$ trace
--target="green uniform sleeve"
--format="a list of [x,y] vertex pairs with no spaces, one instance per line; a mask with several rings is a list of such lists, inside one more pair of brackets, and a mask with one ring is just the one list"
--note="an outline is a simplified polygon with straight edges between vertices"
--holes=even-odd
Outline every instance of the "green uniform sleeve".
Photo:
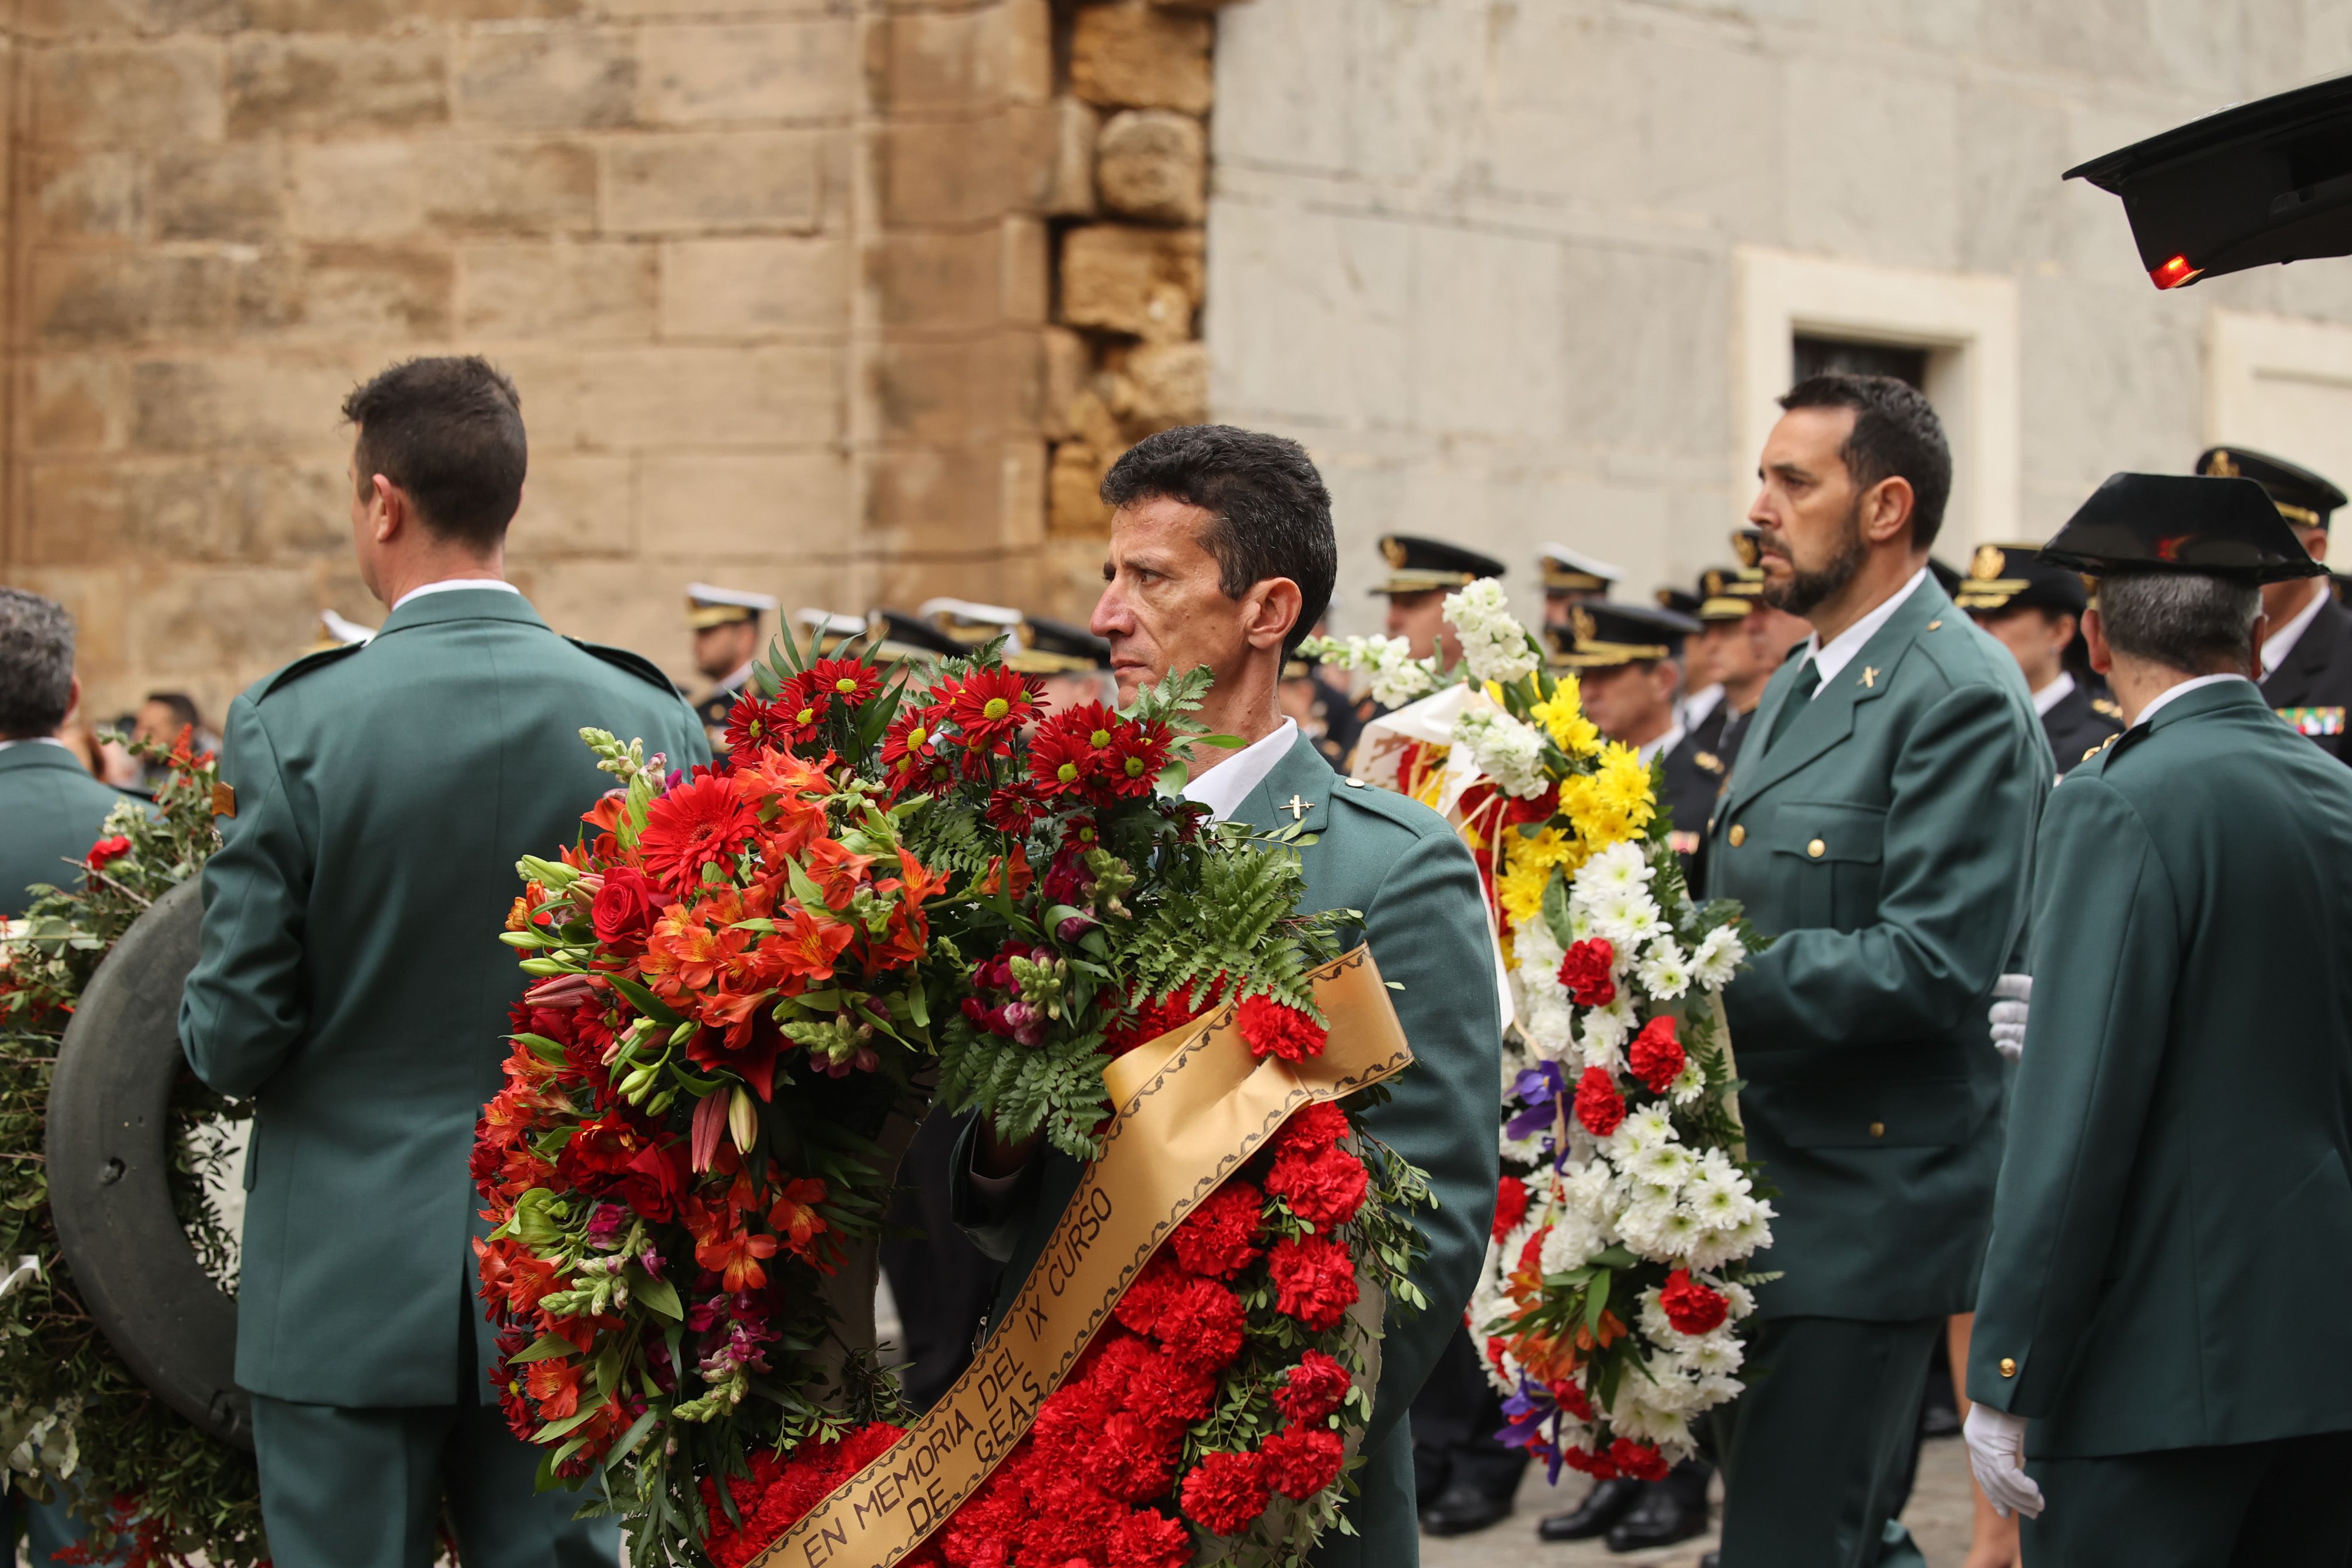
[[1919,716],[1895,758],[1885,820],[1875,920],[1850,932],[1815,926],[1781,933],[1725,991],[1727,1019],[1742,1054],[1786,1046],[1835,1046],[1903,1042],[1950,1033],[1992,989],[2026,915],[2034,830],[2050,776],[2011,702],[1993,685],[1961,686]]
[[2098,778],[2078,772],[2055,792],[2039,845],[2032,961],[2035,981],[1970,1350],[1969,1397],[2029,1418],[2049,1412],[2089,1325],[2126,1197],[2168,1031],[2169,1006],[2180,948],[2180,903],[2145,824],[2123,796]]
[[1362,1448],[1370,1453],[1395,1429],[1456,1328],[1484,1262],[1499,1176],[1500,1024],[1496,976],[1482,885],[1469,853],[1451,832],[1420,838],[1389,871],[1366,915],[1365,931],[1383,979],[1402,988],[1391,993],[1415,1064],[1391,1082],[1391,1097],[1365,1114],[1366,1129],[1428,1175],[1439,1207],[1416,1216],[1429,1250],[1413,1279],[1431,1304],[1414,1317],[1391,1305],[1383,1339],[1381,1380]]
[[287,794],[278,755],[255,703],[240,696],[229,711],[220,776],[236,789],[237,813],[225,825],[223,844],[203,871],[204,915],[199,961],[184,985],[179,1031],[186,1057],[198,1077],[222,1094],[249,1096],[274,1074],[309,1025],[308,1006],[302,977],[303,936],[313,856]]

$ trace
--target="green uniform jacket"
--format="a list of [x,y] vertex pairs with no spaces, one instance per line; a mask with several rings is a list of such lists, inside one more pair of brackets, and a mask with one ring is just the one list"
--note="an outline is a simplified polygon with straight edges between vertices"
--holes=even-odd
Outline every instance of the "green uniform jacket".
[[2055,767],[2014,658],[1958,611],[1933,580],[1923,582],[1767,750],[1803,660],[1793,656],[1768,685],[1708,830],[1707,894],[1736,899],[1771,942],[1724,992],[1751,1152],[1777,1193],[1773,1246],[1760,1266],[1784,1273],[1759,1291],[1762,1312],[1899,1322],[1966,1311],[1974,1297],[2000,1155],[2001,1075],[1987,1019],[1990,993],[2015,948],[2027,913],[2033,836]]
[[1969,1396],[2031,1419],[2029,1453],[2074,1458],[2352,1430],[2352,774],[2275,717],[2252,684],[2231,681],[2184,694],[2069,775],[2054,794],[2039,840],[2032,965],[2036,981],[1970,1354]]
[[666,679],[634,655],[577,644],[552,632],[519,594],[463,589],[410,601],[366,646],[316,654],[257,685],[231,706],[220,771],[236,793],[222,847],[205,869],[201,958],[184,992],[180,1037],[195,1072],[218,1091],[256,1100],[241,1267],[236,1377],[249,1391],[283,1400],[351,1407],[474,1405],[481,1391],[469,1237],[476,1225],[468,1159],[478,1109],[499,1088],[509,1009],[525,983],[499,934],[518,893],[517,858],[573,842],[583,813],[610,784],[577,736],[582,725],[639,737],[682,766],[708,757],[699,724]]
[[[1366,1114],[1369,1130],[1429,1175],[1440,1207],[1418,1217],[1430,1253],[1415,1278],[1431,1303],[1417,1318],[1391,1312],[1353,1520],[1359,1537],[1327,1534],[1315,1560],[1325,1568],[1410,1564],[1418,1559],[1408,1408],[1460,1321],[1484,1259],[1499,1177],[1500,1022],[1491,945],[1478,872],[1452,829],[1428,808],[1384,789],[1342,783],[1303,733],[1236,813],[1234,819],[1265,830],[1292,823],[1291,800],[1305,805],[1297,819],[1318,841],[1298,850],[1307,877],[1306,909],[1355,908],[1384,980],[1402,986],[1391,995],[1416,1063],[1391,1083],[1393,1098]],[[978,1247],[1010,1264],[992,1319],[1001,1321],[1076,1186],[1080,1166],[1051,1152],[1026,1173],[1011,1211],[994,1225],[968,1227]],[[977,1213],[969,1187],[970,1133],[950,1167],[959,1218]]]
[[95,779],[69,749],[39,740],[25,740],[0,750],[0,919],[19,918],[32,901],[27,890],[31,885],[79,886],[78,867],[101,835],[103,821],[116,804],[136,799]]

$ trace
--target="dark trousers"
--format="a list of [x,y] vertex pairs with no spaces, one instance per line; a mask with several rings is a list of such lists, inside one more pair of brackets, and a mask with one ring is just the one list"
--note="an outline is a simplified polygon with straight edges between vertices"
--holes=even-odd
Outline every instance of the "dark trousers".
[[1943,1317],[1897,1323],[1801,1317],[1767,1321],[1750,1344],[1741,1397],[1714,1415],[1714,1445],[1726,1480],[1721,1568],[1912,1568],[1924,1561],[1895,1515],[1911,1458],[1933,1337],[1945,1332]]
[[2042,1488],[2046,1505],[2041,1517],[2022,1521],[2021,1542],[2025,1568],[2342,1568],[2352,1552],[2352,1431],[2256,1443],[2097,1458],[2030,1460],[2026,1469]]
[[466,1568],[617,1568],[620,1535],[614,1519],[579,1521],[572,1517],[593,1493],[534,1488],[542,1450],[511,1435],[497,1405],[360,1409],[289,1403],[256,1396],[251,1402],[264,1523],[276,1568],[429,1568],[436,1556],[445,1514]]
[[1507,1423],[1497,1395],[1482,1369],[1476,1344],[1466,1327],[1457,1327],[1411,1407],[1416,1496],[1423,1506],[1452,1485],[1465,1485],[1488,1497],[1507,1500],[1515,1495],[1528,1461],[1526,1451],[1501,1444],[1495,1437]]
[[901,1377],[908,1401],[919,1410],[927,1410],[943,1396],[971,1360],[973,1338],[996,1292],[1003,1266],[980,1252],[953,1222],[948,1193],[952,1152],[965,1120],[940,1110],[934,1110],[919,1128],[902,1164],[890,1220],[922,1231],[918,1238],[884,1240],[880,1251],[912,1362]]

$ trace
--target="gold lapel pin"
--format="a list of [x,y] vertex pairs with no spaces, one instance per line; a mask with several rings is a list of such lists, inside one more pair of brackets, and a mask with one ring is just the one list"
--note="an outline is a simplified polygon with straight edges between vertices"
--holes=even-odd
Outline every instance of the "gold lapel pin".
[[1874,688],[1875,682],[1878,673],[1874,667],[1866,666],[1861,676],[1861,684],[1866,688]]

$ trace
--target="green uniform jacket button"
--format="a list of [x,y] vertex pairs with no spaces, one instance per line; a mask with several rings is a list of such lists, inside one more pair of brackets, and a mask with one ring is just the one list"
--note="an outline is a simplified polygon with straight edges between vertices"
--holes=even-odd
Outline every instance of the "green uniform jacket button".
[[2004,1357],[1999,1362],[1999,1368],[2001,1377],[2011,1378],[2015,1376],[2017,1370],[2017,1364],[2013,1358]]

